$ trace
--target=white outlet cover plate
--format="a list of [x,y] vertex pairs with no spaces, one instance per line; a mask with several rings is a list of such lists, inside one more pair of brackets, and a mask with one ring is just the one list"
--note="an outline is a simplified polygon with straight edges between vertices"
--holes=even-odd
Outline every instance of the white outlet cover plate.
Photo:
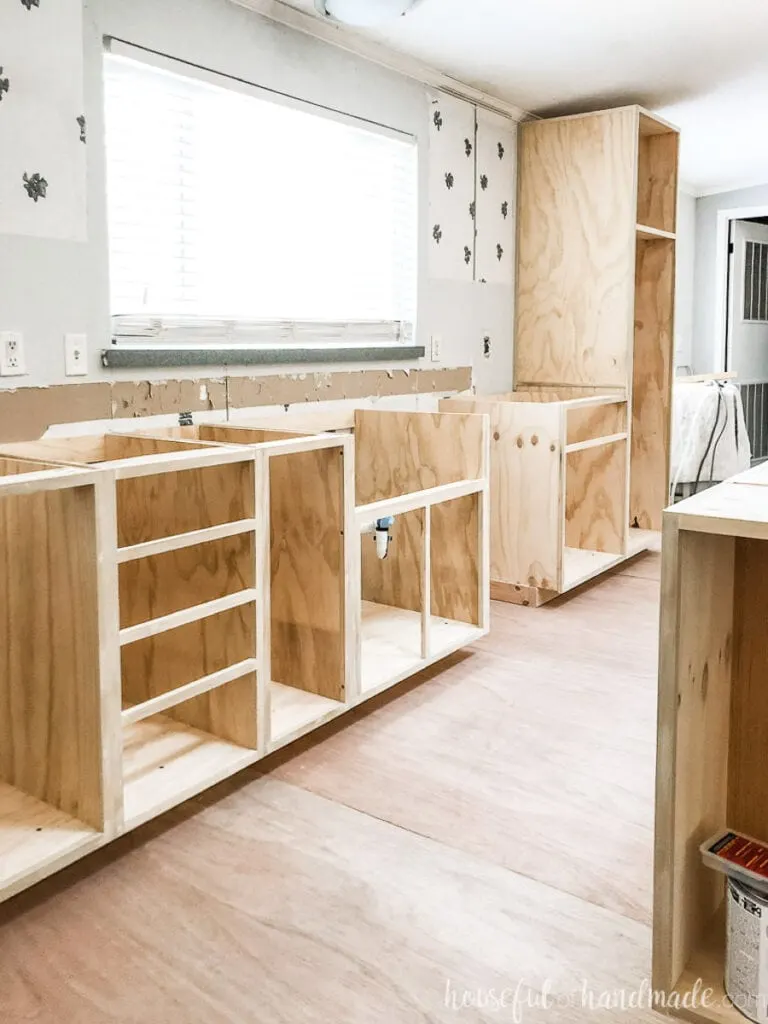
[[87,375],[88,369],[87,336],[83,334],[66,334],[64,338],[65,350],[65,375],[70,376],[78,376]]
[[440,360],[441,356],[442,339],[440,335],[431,335],[431,360],[435,362]]
[[1,331],[0,336],[0,376],[20,376],[27,374],[25,358],[23,333],[14,331]]

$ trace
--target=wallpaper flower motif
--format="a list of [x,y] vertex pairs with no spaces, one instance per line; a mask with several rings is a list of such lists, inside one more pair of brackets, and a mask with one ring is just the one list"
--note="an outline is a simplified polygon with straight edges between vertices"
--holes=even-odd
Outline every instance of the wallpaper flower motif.
[[48,182],[41,174],[36,172],[29,176],[25,172],[23,175],[23,186],[29,198],[33,199],[36,204],[40,198],[45,199],[47,194]]
[[1,0],[0,9],[0,233],[81,241],[86,238],[86,122],[83,110],[83,0]]

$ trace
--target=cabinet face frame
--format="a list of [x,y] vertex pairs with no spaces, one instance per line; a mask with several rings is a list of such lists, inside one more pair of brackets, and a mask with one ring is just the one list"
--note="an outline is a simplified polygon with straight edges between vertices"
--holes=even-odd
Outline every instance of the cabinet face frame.
[[[356,504],[356,445],[366,443],[352,433],[305,433],[297,422],[294,429],[253,428],[243,424],[44,440],[0,448],[0,501],[29,493],[88,492],[93,515],[83,521],[86,555],[93,578],[91,616],[99,629],[91,675],[99,695],[89,703],[97,720],[89,731],[96,757],[88,814],[94,823],[72,825],[73,838],[51,849],[39,841],[14,859],[10,876],[0,876],[0,902],[69,863],[265,756],[489,631],[489,579],[488,425],[486,417],[370,411],[359,422],[374,448],[386,446],[388,471],[402,487],[382,499]],[[421,509],[427,522],[424,558],[418,567],[427,599],[416,623],[422,635],[417,663],[403,668],[389,662],[380,686],[361,687],[362,617],[360,526],[372,514],[401,514]],[[340,673],[327,680],[334,696],[273,683],[273,619],[278,551],[301,559],[311,547],[331,552],[339,570],[332,580],[339,606]],[[248,657],[127,701],[121,676],[121,650],[252,609],[255,646]],[[249,558],[244,586],[180,600],[173,580],[146,605],[157,613],[120,619],[120,572],[151,563],[153,579],[162,565],[182,567],[192,584],[199,563],[193,552],[228,551],[235,560]],[[228,496],[223,486],[210,492],[211,505],[224,508],[202,524],[184,513],[185,473],[202,474],[221,471],[239,493]],[[467,571],[472,621],[451,622],[445,587]],[[323,595],[283,602],[283,593],[276,599],[297,612],[299,629],[318,625],[304,616],[307,609],[324,612]],[[178,526],[143,522],[165,492],[181,517]],[[422,468],[444,474],[450,482],[424,486],[416,477]],[[462,521],[470,544],[447,545],[454,522]],[[5,789],[0,783],[0,865],[5,854],[2,823]],[[131,515],[130,500],[134,484],[144,496]],[[8,805],[10,823],[18,825],[17,796]],[[313,496],[303,504],[280,499],[310,492]],[[445,555],[465,548],[474,553],[469,560]],[[301,592],[312,584],[312,575],[299,574]],[[141,573],[131,573],[132,586],[145,587]],[[40,805],[25,817],[36,826]]]

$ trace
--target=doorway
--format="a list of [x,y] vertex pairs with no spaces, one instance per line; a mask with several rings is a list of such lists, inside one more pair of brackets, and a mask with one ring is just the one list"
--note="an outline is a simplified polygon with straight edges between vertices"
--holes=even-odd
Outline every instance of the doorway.
[[725,369],[736,373],[739,380],[745,383],[768,381],[768,215],[729,220],[728,256],[726,290],[726,306]]

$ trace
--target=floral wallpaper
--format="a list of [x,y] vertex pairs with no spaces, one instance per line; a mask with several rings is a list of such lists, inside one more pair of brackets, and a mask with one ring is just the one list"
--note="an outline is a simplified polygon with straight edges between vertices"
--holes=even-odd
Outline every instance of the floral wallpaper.
[[432,278],[472,281],[474,272],[475,108],[469,103],[443,95],[431,95],[430,100],[429,190],[430,245],[429,272]]
[[86,171],[87,125],[83,102],[83,51],[82,0],[0,0],[0,233],[83,241],[86,234]]
[[516,161],[516,125],[508,119],[458,99],[441,94],[430,95],[429,212],[431,230],[429,271],[432,278],[513,284],[514,208]]
[[476,144],[477,164],[477,201],[476,280],[511,285],[515,279],[513,259],[515,234],[513,212],[516,189],[516,125],[500,115],[478,108]]

